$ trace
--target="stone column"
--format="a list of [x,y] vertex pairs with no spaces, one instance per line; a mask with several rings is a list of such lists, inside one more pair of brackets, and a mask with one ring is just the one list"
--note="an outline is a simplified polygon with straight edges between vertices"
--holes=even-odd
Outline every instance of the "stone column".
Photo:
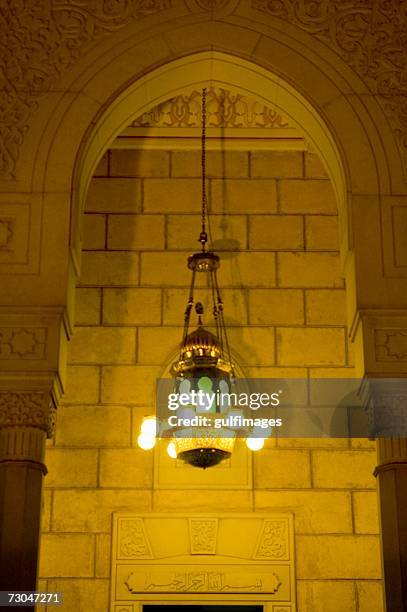
[[64,382],[64,372],[63,363],[70,326],[63,308],[42,306],[26,307],[0,307],[0,590],[36,590],[40,529],[42,484],[46,468],[44,464],[45,440],[53,435],[56,408],[62,393]]
[[363,381],[362,389],[364,405],[368,411],[370,432],[377,443],[377,466],[374,473],[377,478],[384,585],[385,612],[407,612],[407,311],[401,308],[392,310],[385,309],[360,310],[355,318],[352,332],[357,354],[357,361]]
[[52,432],[55,408],[49,389],[32,389],[21,391],[18,386],[11,390],[0,389],[0,591],[36,590],[41,510],[42,480],[47,471],[44,462],[45,440]]
[[[407,612],[407,438],[377,438],[378,462],[375,472],[378,482],[378,488],[381,530],[386,609],[389,612]],[[407,395],[404,400],[407,402]]]
[[367,381],[366,388],[370,389],[366,397],[371,431],[377,442],[377,466],[374,472],[378,482],[378,496],[384,584],[385,608],[387,612],[407,612],[407,379],[374,378]]

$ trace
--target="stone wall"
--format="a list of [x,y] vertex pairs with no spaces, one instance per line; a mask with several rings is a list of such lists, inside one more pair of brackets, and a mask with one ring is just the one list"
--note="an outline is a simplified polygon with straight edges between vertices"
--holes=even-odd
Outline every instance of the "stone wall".
[[[56,439],[47,449],[48,474],[45,484],[40,587],[65,591],[66,610],[106,611],[108,603],[111,513],[118,510],[147,511],[292,511],[295,515],[298,612],[381,611],[380,561],[374,469],[374,444],[359,440],[330,439],[269,441],[262,451],[254,455],[253,491],[237,490],[211,491],[153,490],[153,453],[138,450],[136,441],[142,416],[151,412],[154,382],[177,351],[189,283],[186,258],[198,245],[200,194],[200,155],[193,151],[144,151],[112,149],[103,157],[89,190],[84,225],[82,274],[76,295],[76,331],[69,348],[67,393],[59,410]],[[208,152],[208,184],[211,238],[222,259],[220,277],[231,344],[246,375],[256,377],[350,377],[354,374],[352,352],[347,339],[344,283],[340,274],[336,207],[332,188],[316,155],[299,151],[277,152]]]

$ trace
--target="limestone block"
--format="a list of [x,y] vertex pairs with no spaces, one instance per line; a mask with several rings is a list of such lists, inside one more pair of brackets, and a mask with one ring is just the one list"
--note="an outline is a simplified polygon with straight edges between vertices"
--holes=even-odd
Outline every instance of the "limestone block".
[[77,327],[71,340],[68,349],[68,363],[92,363],[96,364],[121,363],[134,363],[136,355],[136,335],[134,329],[103,327]]
[[253,503],[252,500],[252,492],[243,490],[194,490],[191,495],[191,491],[171,490],[154,490],[153,495],[154,510],[158,512],[176,511],[219,512],[219,508],[227,509],[228,512],[233,511],[251,511]]
[[[137,362],[141,364],[150,364],[163,366],[173,361],[179,350],[179,346],[182,339],[183,327],[141,327],[138,332],[138,338],[139,344],[138,349]],[[178,323],[183,323],[182,310],[179,311]]]
[[260,150],[251,152],[251,176],[257,178],[303,178],[303,157],[301,151],[263,151]]
[[[97,483],[97,469],[98,457],[97,450],[91,449],[71,449],[49,448],[46,450],[45,462],[48,472],[44,480],[44,486],[49,487],[95,487]],[[81,423],[77,421],[77,427],[81,428]]]
[[309,250],[325,251],[332,250],[339,250],[339,236],[338,219],[336,216],[310,215],[305,216],[306,238],[306,249]]
[[362,534],[375,534],[379,533],[378,503],[377,492],[353,492],[353,504],[354,514],[355,532]]
[[[47,589],[47,582],[49,582],[45,579],[37,578],[37,583],[36,587],[37,591],[42,592],[48,592]],[[44,604],[37,604],[35,608],[35,612],[46,612],[46,608]]]
[[78,288],[77,286],[75,293],[75,323],[78,325],[99,325],[101,318],[101,289],[95,288]]
[[326,180],[315,180],[311,179],[305,180],[288,180],[280,180],[280,207],[282,212],[287,213],[324,214],[329,214],[333,215],[337,214],[337,207],[334,193],[331,183]]
[[[351,497],[349,492],[332,491],[324,492],[311,490],[305,491],[274,491],[256,490],[255,495],[255,509],[262,512],[267,510],[293,512],[295,516],[296,533],[352,533]],[[269,467],[271,479],[276,467],[270,461]]]
[[[248,320],[248,303],[246,291],[243,289],[225,289],[221,288],[221,294],[224,305],[224,318],[227,325],[246,325]],[[179,325],[182,319],[186,306],[188,298],[188,289],[165,288],[163,291],[163,325]],[[201,289],[197,289],[195,296],[195,300],[203,303],[205,315],[204,316],[205,325],[210,326],[214,326],[214,321],[212,313],[212,299],[207,290]]]
[[297,606],[298,612],[337,612],[341,610],[349,612],[356,612],[356,607],[354,583],[351,580],[347,581],[343,580],[341,581],[325,580],[323,581],[297,580]]
[[112,213],[135,213],[141,211],[141,184],[140,180],[132,178],[94,178],[91,182],[89,188],[85,205],[85,212]]
[[85,214],[83,218],[83,250],[99,250],[105,248],[106,217],[105,215],[97,214]]
[[144,195],[143,208],[144,212],[157,213],[184,212],[191,213],[198,212],[201,204],[201,181],[198,179],[160,179],[146,179],[144,182]]
[[358,612],[383,612],[384,608],[383,599],[383,586],[381,581],[361,581],[356,583],[359,607]]
[[119,252],[94,251],[83,253],[82,262],[82,267],[80,279],[80,285],[112,286],[119,285],[137,285],[139,278],[139,254],[130,252]]
[[279,286],[284,287],[334,287],[341,288],[345,285],[340,270],[339,254],[329,252],[325,253],[298,253],[277,253]]
[[103,311],[103,323],[107,325],[138,325],[159,324],[161,320],[161,293],[159,289],[141,288],[136,288],[126,289],[118,288],[116,289],[105,289],[103,293],[104,294]]
[[380,549],[380,544],[378,536],[322,535],[298,535],[296,541],[297,577],[303,579],[375,579],[381,578]]
[[191,272],[187,268],[186,262],[190,253],[161,251],[162,252],[147,252],[141,253],[141,285],[172,286],[189,286],[190,282],[190,276]]
[[[248,153],[243,151],[207,151],[206,156],[206,174],[208,178],[243,178],[248,176]],[[173,151],[171,159],[171,171],[173,177],[201,177],[202,170],[201,165],[201,155],[200,151]]]
[[147,452],[137,448],[129,449],[112,449],[100,450],[99,487],[113,488],[115,487],[137,489],[148,489],[152,487],[153,452]]
[[250,324],[304,324],[303,292],[299,290],[279,289],[251,289],[249,292],[249,302]]
[[316,178],[314,179],[328,178],[328,174],[322,161],[318,155],[314,153],[309,152],[305,152],[305,174],[306,178]]
[[108,215],[108,224],[107,245],[108,249],[121,250],[139,250],[164,249],[164,217],[160,215]]
[[110,578],[110,565],[111,543],[111,539],[109,534],[97,534],[96,537],[95,564],[95,576],[99,578]]
[[346,325],[347,321],[346,298],[346,293],[342,290],[307,290],[305,293],[306,315],[306,323],[312,325]]
[[155,383],[159,373],[159,367],[141,366],[108,366],[102,367],[102,402],[119,404],[128,402],[134,405],[140,405],[149,406],[153,405],[155,397]]
[[254,465],[254,485],[256,489],[303,488],[307,488],[311,486],[311,477],[310,458],[309,451],[305,450],[268,450],[264,449],[260,452],[253,455]]
[[303,222],[303,217],[291,215],[279,215],[257,216],[250,217],[250,224],[249,245],[251,249],[288,250],[296,250],[304,248]]
[[97,403],[99,398],[99,367],[95,366],[72,365],[67,367],[65,396],[64,394],[63,400],[65,404],[79,404],[77,403],[93,404]]
[[374,452],[366,451],[321,451],[313,451],[313,481],[315,487],[344,488],[352,488],[375,489],[376,483],[373,473],[376,463],[376,456]]
[[77,612],[81,611],[104,612],[108,609],[109,587],[109,580],[97,579],[91,579],[69,580],[48,580],[48,592],[64,592],[64,601],[63,608],[64,612]]
[[277,210],[277,198],[276,181],[272,179],[263,179],[241,180],[237,179],[221,180],[213,179],[211,182],[211,187],[210,208],[212,212],[235,213],[243,213],[247,214],[262,213],[275,213]]
[[[218,275],[220,287],[247,287],[245,286],[270,287],[275,286],[275,254],[271,252],[240,252],[234,253],[221,254],[221,263]],[[187,255],[180,252],[141,253],[141,284],[146,285],[171,286],[180,286],[189,287],[190,281],[190,273],[185,264]],[[197,286],[206,286],[207,277],[197,275]]]
[[270,327],[232,327],[227,330],[229,342],[232,352],[236,354],[238,361],[242,366],[271,365],[275,363],[275,336],[274,329]]
[[315,365],[344,365],[345,361],[345,342],[343,329],[331,328],[279,328],[277,331],[277,363],[280,365],[295,365],[302,366],[306,365],[310,366]]
[[[336,366],[338,367],[313,367],[309,368],[309,377],[318,379],[319,378],[356,378],[357,374],[354,368],[346,366],[344,367]],[[366,440],[360,442],[364,448]],[[372,447],[370,442],[368,447],[375,448],[375,442]],[[351,438],[350,445],[353,446]],[[359,442],[356,446],[359,447]]]
[[130,406],[62,406],[58,410],[58,422],[56,430],[56,443],[58,447],[65,446],[94,447],[118,447],[129,446],[131,431],[131,419]]
[[100,159],[94,172],[94,177],[106,177],[108,176],[108,172],[109,160],[110,151],[108,149],[103,155]]
[[115,177],[165,177],[169,176],[169,152],[161,150],[112,149],[110,153],[110,176]]
[[140,512],[147,512],[151,510],[151,491],[145,490],[111,489],[62,489],[54,491],[54,500],[52,530],[59,532],[109,532],[111,527],[111,518],[112,512],[121,511],[134,511],[135,507]]
[[[208,226],[209,246],[218,252],[221,251],[235,251],[238,249],[246,249],[247,245],[247,220],[245,216],[239,215],[211,215]],[[167,219],[167,245],[169,249],[186,249],[199,250],[200,245],[198,240],[201,224],[201,217],[198,215],[169,215]]]
[[221,287],[227,286],[243,288],[250,287],[274,287],[276,283],[275,270],[275,253],[263,251],[265,252],[244,252],[238,253],[236,258],[230,257],[221,258],[221,267],[218,274],[219,283]]
[[41,577],[89,577],[93,576],[94,559],[94,535],[62,534],[43,534],[41,541],[40,556],[39,573]]

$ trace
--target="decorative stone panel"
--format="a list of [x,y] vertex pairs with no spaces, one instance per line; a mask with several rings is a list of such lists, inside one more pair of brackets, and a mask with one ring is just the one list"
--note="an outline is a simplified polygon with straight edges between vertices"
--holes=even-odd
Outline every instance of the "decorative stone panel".
[[131,609],[135,612],[142,611],[142,603],[208,603],[225,604],[238,600],[240,604],[259,602],[267,612],[295,612],[295,593],[293,524],[292,515],[229,514],[188,516],[182,515],[154,514],[138,515],[127,513],[118,513],[113,516],[111,583],[111,611]]
[[[12,201],[0,203],[0,274],[33,274],[38,272],[39,265],[40,247],[41,212],[42,205],[38,197],[33,197],[31,201]],[[0,163],[1,161],[1,127],[0,129]]]
[[357,336],[361,334],[362,338],[366,374],[386,374],[390,377],[406,376],[407,370],[407,310],[372,310],[360,310],[350,330],[351,339],[357,341]]
[[403,196],[383,196],[381,200],[382,222],[382,235],[384,250],[383,254],[384,272],[386,277],[391,278],[403,278],[407,277],[407,242],[405,238],[407,233],[407,197]]

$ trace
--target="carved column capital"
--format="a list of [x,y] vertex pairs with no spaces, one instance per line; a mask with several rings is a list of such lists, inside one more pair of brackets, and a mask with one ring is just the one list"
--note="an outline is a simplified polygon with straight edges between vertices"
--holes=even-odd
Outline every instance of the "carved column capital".
[[44,391],[4,391],[0,390],[0,428],[9,427],[15,428],[20,427],[28,427],[44,431],[48,437],[52,437],[55,423],[55,404],[50,394]]
[[50,393],[46,390],[38,391],[0,390],[0,464],[7,464],[11,462],[15,465],[25,466],[28,464],[46,473],[44,462],[45,439],[53,435],[55,420],[55,404]]
[[361,390],[361,396],[368,416],[369,430],[372,439],[377,438],[407,437],[407,378],[365,378],[362,383]]
[[407,467],[407,378],[399,379],[377,379],[364,379],[362,386],[362,394],[369,421],[369,427],[372,438],[377,438],[378,465],[375,471],[376,476],[382,471]]

